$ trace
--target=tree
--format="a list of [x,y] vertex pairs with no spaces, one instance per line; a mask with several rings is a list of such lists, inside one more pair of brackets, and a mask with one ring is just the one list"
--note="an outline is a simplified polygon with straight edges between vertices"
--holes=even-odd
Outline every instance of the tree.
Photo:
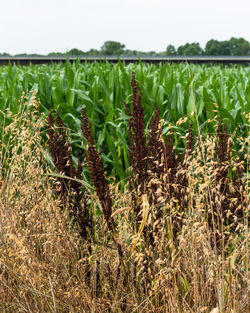
[[166,49],[166,55],[170,55],[169,56],[173,55],[177,55],[177,52],[174,46],[172,45],[168,45]]
[[86,55],[91,56],[96,56],[100,55],[100,51],[96,49],[93,49],[89,50],[86,54]]
[[121,55],[121,56],[125,57],[123,56],[132,57],[133,57],[137,55],[137,51],[135,50],[131,50],[127,49],[123,51]]
[[4,53],[0,53],[0,57],[7,57],[12,56],[8,53],[2,52]]
[[220,41],[212,39],[206,43],[205,50],[205,54],[208,55],[226,56],[230,56],[231,55],[231,51],[229,46],[229,42],[227,41]]
[[58,56],[65,57],[66,53],[60,52],[52,52],[48,54],[48,56],[52,56],[53,57],[54,56]]
[[44,55],[34,53],[30,54],[24,53],[20,53],[22,54],[16,54],[13,56],[18,57],[28,57],[26,58],[31,57],[43,57]]
[[236,38],[232,37],[230,40],[222,41],[220,41],[212,39],[207,42],[205,48],[205,54],[208,55],[222,55],[229,56],[246,55],[250,55],[250,43],[246,40],[243,38]]
[[178,55],[191,56],[199,55],[203,54],[203,51],[199,44],[200,43],[188,43],[182,46],[179,46],[177,50]]
[[121,42],[111,41],[105,41],[101,48],[101,53],[104,55],[110,56],[111,55],[121,55],[124,51],[125,45],[120,43]]
[[230,52],[232,56],[243,55],[250,55],[250,43],[246,40],[243,38],[236,38],[232,37],[229,41],[228,43],[229,45]]
[[205,54],[208,55],[221,55],[221,49],[220,42],[217,40],[212,39],[210,40],[206,43],[205,50]]
[[156,54],[156,52],[154,51],[150,51],[146,52],[146,55],[149,56],[155,56]]
[[76,48],[74,48],[72,49],[67,52],[67,55],[80,57],[81,56],[86,54],[82,51]]

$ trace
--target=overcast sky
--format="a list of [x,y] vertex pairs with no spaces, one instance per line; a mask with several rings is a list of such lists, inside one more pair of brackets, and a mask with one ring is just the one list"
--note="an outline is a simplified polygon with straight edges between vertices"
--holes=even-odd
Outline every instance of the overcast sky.
[[242,37],[250,41],[250,0],[134,0],[7,0],[0,0],[0,53],[7,52],[14,54],[27,52],[46,54],[50,52],[64,52],[73,48],[77,48],[86,51],[92,48],[100,49],[101,45],[108,40],[118,41],[126,45],[127,49],[147,51],[164,51],[167,45],[172,44],[178,46],[187,42],[199,42],[203,48],[208,39],[227,40],[233,37]]

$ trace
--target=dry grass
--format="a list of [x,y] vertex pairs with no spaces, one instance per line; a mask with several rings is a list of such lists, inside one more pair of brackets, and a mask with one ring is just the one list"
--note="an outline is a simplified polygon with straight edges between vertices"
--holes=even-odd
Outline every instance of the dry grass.
[[[146,188],[136,196],[136,191],[126,187],[122,193],[117,185],[109,185],[109,194],[112,199],[112,216],[115,225],[111,230],[106,220],[100,212],[102,204],[97,194],[91,192],[86,196],[93,218],[92,230],[95,235],[89,234],[90,239],[83,242],[79,226],[71,217],[71,206],[67,206],[56,190],[58,183],[57,179],[48,175],[52,173],[47,164],[47,155],[42,144],[40,130],[44,128],[44,118],[36,113],[37,102],[34,97],[28,110],[17,116],[12,124],[5,128],[2,142],[1,167],[7,169],[0,181],[0,296],[0,312],[166,312],[214,312],[241,313],[249,312],[249,250],[248,212],[249,208],[249,177],[241,178],[239,172],[243,162],[248,167],[249,157],[246,151],[246,138],[241,142],[243,157],[242,161],[232,157],[220,166],[229,166],[238,179],[237,184],[230,178],[226,183],[230,191],[230,197],[236,193],[236,186],[240,186],[236,199],[229,199],[233,209],[236,202],[243,214],[234,216],[234,226],[227,224],[220,209],[225,203],[225,194],[220,188],[221,182],[218,178],[220,160],[216,156],[218,143],[215,137],[202,138],[202,148],[199,141],[194,146],[192,152],[188,151],[173,173],[170,167],[165,164],[164,153],[156,165],[161,171],[155,169],[150,159]],[[117,242],[123,250],[122,259],[117,249]],[[151,234],[149,239],[145,231]],[[137,207],[134,211],[135,199]],[[173,181],[168,180],[174,175]],[[163,140],[160,134],[159,140]]]

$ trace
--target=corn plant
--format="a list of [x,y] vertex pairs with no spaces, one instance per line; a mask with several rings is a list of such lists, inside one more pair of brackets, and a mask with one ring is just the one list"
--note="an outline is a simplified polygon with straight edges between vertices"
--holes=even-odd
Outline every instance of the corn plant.
[[[88,118],[92,121],[91,127],[97,147],[102,151],[105,159],[105,168],[109,174],[115,176],[122,181],[128,177],[127,170],[130,166],[128,140],[128,116],[123,101],[130,103],[132,92],[130,81],[134,71],[135,78],[140,86],[142,103],[145,114],[145,124],[147,129],[154,112],[159,107],[159,113],[161,118],[168,122],[163,128],[163,134],[168,131],[169,124],[176,125],[172,127],[173,137],[173,145],[179,150],[184,150],[185,141],[180,137],[187,132],[190,123],[192,123],[194,133],[199,132],[195,112],[196,110],[200,131],[204,134],[215,134],[217,125],[214,120],[218,115],[227,126],[229,133],[247,137],[247,120],[244,114],[249,112],[250,98],[249,67],[202,66],[181,64],[150,65],[141,63],[125,65],[121,62],[115,65],[106,62],[90,64],[86,62],[82,64],[78,61],[73,64],[69,63],[37,66],[32,65],[24,67],[11,65],[0,68],[0,111],[5,112],[8,108],[12,113],[17,113],[20,105],[19,100],[24,92],[28,91],[32,88],[38,90],[38,96],[40,100],[40,112],[47,114],[52,110],[58,110],[72,139],[73,161],[77,163],[78,156],[82,153],[81,143],[83,139],[83,135],[81,131],[81,112],[83,108]],[[177,120],[186,117],[186,122],[176,126]],[[10,123],[9,119],[4,123]]]

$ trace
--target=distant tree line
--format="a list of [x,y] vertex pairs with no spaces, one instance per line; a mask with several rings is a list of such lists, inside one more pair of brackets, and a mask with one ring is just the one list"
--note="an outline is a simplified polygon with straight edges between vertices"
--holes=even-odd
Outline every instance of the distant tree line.
[[[64,53],[58,52],[53,52],[48,54],[47,56],[75,56],[79,57],[83,56],[203,56],[201,55],[208,56],[250,56],[250,43],[243,38],[235,38],[233,37],[229,40],[221,41],[213,39],[209,40],[206,44],[204,50],[198,42],[189,43],[176,47],[173,45],[168,45],[165,51],[161,52],[150,51],[148,52],[133,50],[125,49],[125,45],[119,42],[115,41],[107,41],[101,46],[100,50],[94,49],[87,51],[83,51],[76,48],[70,50]],[[24,53],[15,55],[16,56],[24,57],[29,56],[33,57],[38,56],[43,56],[45,55],[33,54],[28,54]],[[0,56],[11,56],[10,54],[6,53],[0,53]]]

